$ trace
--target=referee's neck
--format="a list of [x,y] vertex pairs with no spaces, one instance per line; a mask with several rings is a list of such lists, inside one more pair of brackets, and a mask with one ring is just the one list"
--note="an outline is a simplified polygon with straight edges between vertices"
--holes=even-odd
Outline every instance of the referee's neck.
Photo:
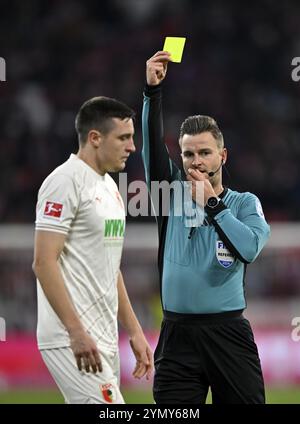
[[216,194],[218,197],[224,190],[224,188],[222,184],[218,184],[217,187],[213,187]]

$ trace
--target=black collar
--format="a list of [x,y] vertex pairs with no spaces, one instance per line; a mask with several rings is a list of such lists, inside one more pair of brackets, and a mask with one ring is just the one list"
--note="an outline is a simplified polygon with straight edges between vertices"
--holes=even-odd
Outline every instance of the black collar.
[[225,197],[228,191],[228,188],[226,187],[224,187],[223,191],[217,196],[221,199],[223,199]]

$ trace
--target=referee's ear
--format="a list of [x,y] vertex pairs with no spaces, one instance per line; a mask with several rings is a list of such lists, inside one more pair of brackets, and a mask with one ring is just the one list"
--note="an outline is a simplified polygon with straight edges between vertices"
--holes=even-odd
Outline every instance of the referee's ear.
[[227,154],[228,152],[226,148],[223,148],[222,155],[221,153],[222,161],[222,165],[226,165],[225,164],[227,160]]

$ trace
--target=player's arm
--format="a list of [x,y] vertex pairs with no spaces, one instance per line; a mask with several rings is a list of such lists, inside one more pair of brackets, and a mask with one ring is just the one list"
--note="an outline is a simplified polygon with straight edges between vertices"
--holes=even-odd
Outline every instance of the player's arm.
[[127,292],[121,271],[119,271],[118,280],[118,301],[119,305],[118,312],[118,319],[122,326],[126,331],[128,333],[131,347],[136,358],[136,366],[133,372],[133,376],[136,378],[142,378],[146,373],[146,378],[149,379],[153,368],[153,356],[152,351],[145,337],[142,329],[133,310]]
[[85,330],[82,324],[65,285],[64,280],[58,262],[59,258],[64,246],[66,235],[57,232],[36,230],[35,235],[33,270],[42,288],[49,303],[65,327],[69,334],[71,343],[71,347],[75,356],[79,370],[84,366],[85,370],[89,373],[90,367],[96,374],[97,370],[102,371],[100,356],[95,342]]
[[166,146],[164,142],[161,83],[164,79],[166,75],[168,62],[170,61],[170,53],[159,51],[147,61],[146,68],[146,77],[147,83],[144,92],[144,97],[142,117],[143,145],[142,156],[145,169],[147,183],[149,186],[151,181],[170,181],[172,174],[172,166]]

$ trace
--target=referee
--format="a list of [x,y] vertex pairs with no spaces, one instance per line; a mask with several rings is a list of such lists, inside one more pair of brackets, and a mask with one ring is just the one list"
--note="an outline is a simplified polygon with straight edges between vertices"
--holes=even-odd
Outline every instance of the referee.
[[181,125],[179,140],[185,177],[169,157],[164,141],[162,111],[162,92],[161,83],[165,77],[170,56],[168,52],[157,52],[147,63],[146,73],[147,83],[144,93],[143,120],[143,158],[147,183],[154,181],[182,182],[186,179],[192,182],[192,198],[196,201],[197,181],[201,181],[204,188],[204,224],[194,228],[187,227],[184,217],[174,215],[174,200],[171,196],[169,215],[164,217],[159,211],[157,217],[159,231],[159,247],[158,262],[160,274],[162,306],[164,316],[159,340],[155,353],[155,374],[153,392],[156,403],[199,404],[205,403],[209,387],[211,388],[213,404],[265,404],[264,385],[259,356],[250,324],[243,316],[243,311],[246,307],[244,281],[247,264],[254,261],[269,237],[270,229],[265,219],[259,199],[250,192],[240,193],[222,186],[222,165],[226,162],[227,154],[221,131],[213,118],[201,115],[190,116]]

